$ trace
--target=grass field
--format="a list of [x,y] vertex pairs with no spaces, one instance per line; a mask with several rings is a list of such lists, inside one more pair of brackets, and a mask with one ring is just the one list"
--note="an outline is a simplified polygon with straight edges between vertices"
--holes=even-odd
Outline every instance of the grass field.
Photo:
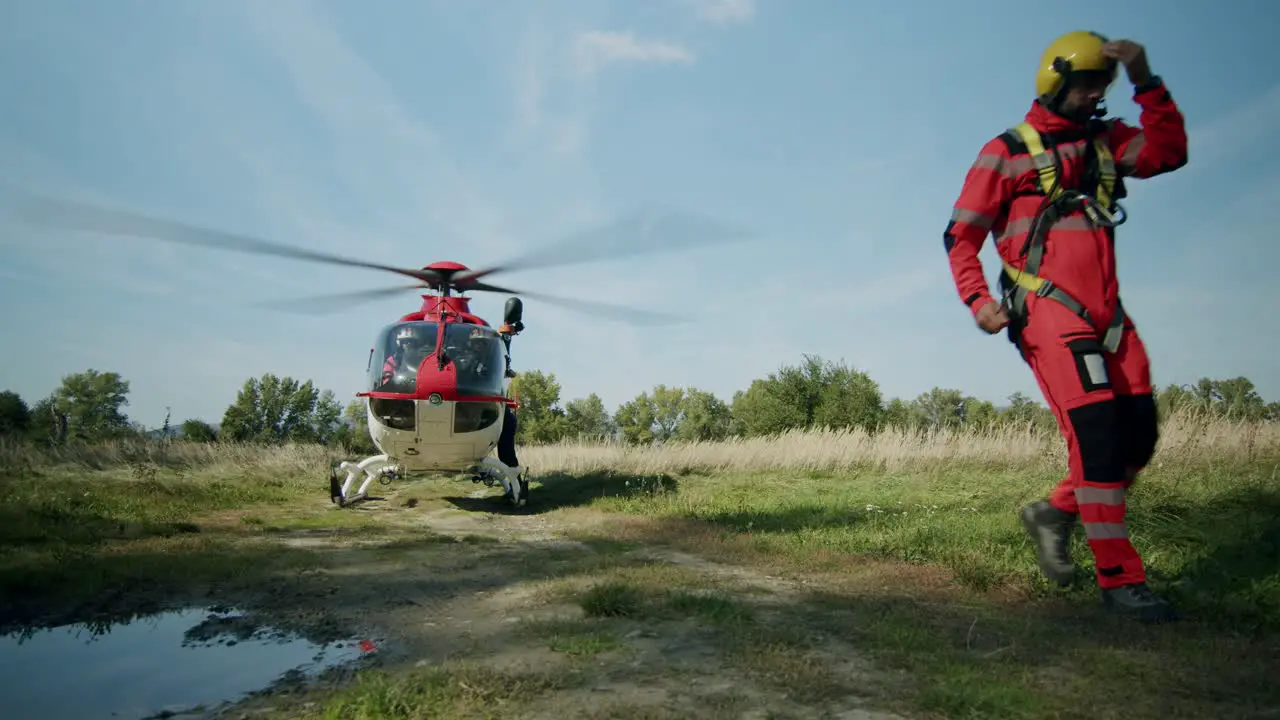
[[1186,618],[1176,625],[1148,627],[1101,613],[1086,544],[1076,541],[1080,581],[1064,591],[1041,580],[1015,510],[1049,490],[1065,468],[1061,439],[1026,431],[936,435],[801,433],[787,437],[649,449],[565,444],[521,450],[533,474],[533,507],[509,512],[466,479],[426,479],[375,488],[383,500],[342,510],[327,502],[328,453],[322,448],[251,449],[174,443],[167,448],[118,446],[45,451],[8,447],[0,457],[19,472],[7,478],[0,518],[0,614],[5,630],[85,620],[108,624],[133,614],[218,599],[319,638],[353,626],[389,639],[361,670],[319,684],[255,697],[234,710],[272,717],[890,717],[1015,718],[1280,717],[1280,426],[1211,421],[1183,414],[1166,422],[1158,455],[1131,494],[1131,531],[1156,589],[1173,599]]

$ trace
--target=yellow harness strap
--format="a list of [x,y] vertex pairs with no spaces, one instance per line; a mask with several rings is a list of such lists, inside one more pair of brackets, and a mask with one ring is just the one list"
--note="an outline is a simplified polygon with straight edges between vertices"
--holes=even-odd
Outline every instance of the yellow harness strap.
[[[1095,190],[1096,203],[1089,203],[1085,208],[1086,214],[1096,221],[1099,215],[1105,221],[1111,221],[1110,212],[1117,174],[1114,158],[1104,138],[1098,137],[1092,141],[1098,159],[1099,183]],[[1044,148],[1040,134],[1028,123],[1022,122],[1012,128],[1026,146],[1038,173],[1043,191],[1052,199],[1056,199],[1062,195],[1062,189],[1056,186],[1056,167],[1053,156]]]
[[[1092,325],[1092,319],[1083,305],[1049,281],[1037,275],[1043,255],[1044,240],[1051,226],[1062,216],[1056,212],[1054,222],[1033,224],[1031,241],[1025,269],[1019,269],[1002,260],[1006,273],[1015,285],[1010,309],[1018,313],[1025,312],[1026,293],[1051,298],[1063,304]],[[1094,138],[1092,142],[1098,159],[1099,181],[1093,201],[1085,201],[1084,212],[1094,224],[1111,225],[1116,224],[1110,211],[1117,177],[1115,160],[1104,138]],[[1057,184],[1055,158],[1045,149],[1040,135],[1029,123],[1023,122],[1011,128],[1025,145],[1037,171],[1042,189],[1051,202],[1062,199],[1064,192]],[[1120,342],[1125,316],[1122,307],[1117,300],[1116,310],[1102,341],[1108,352],[1115,352]]]

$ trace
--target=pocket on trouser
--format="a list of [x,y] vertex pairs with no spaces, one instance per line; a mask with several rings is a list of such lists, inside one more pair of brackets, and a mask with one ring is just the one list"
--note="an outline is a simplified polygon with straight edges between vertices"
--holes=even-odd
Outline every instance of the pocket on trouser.
[[1091,337],[1083,337],[1067,340],[1066,344],[1073,356],[1077,372],[1083,389],[1085,393],[1111,389],[1111,382],[1107,369],[1105,349],[1100,341]]

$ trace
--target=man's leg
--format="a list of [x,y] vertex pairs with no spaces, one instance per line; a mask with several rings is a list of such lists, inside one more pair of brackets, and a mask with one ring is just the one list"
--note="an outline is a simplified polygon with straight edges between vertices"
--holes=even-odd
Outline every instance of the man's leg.
[[[1106,355],[1107,371],[1112,383],[1120,437],[1120,451],[1125,471],[1124,487],[1129,487],[1153,456],[1158,437],[1157,416],[1147,352],[1131,323],[1126,328],[1122,343],[1115,354]],[[1069,472],[1050,494],[1046,504],[1074,518],[1080,512],[1076,494],[1076,476]],[[1041,390],[1047,395],[1045,385],[1041,382]],[[1064,419],[1058,417],[1060,428]]]
[[[1121,413],[1138,406],[1128,401],[1116,402],[1110,369],[1119,369],[1123,389],[1142,390],[1147,360],[1134,332],[1127,333],[1115,357],[1110,360],[1090,327],[1064,307],[1048,300],[1032,305],[1034,322],[1023,332],[1029,362],[1046,391],[1046,399],[1057,415],[1068,447],[1070,474],[1080,521],[1095,559],[1096,577],[1106,606],[1134,613],[1147,620],[1172,619],[1168,605],[1145,589],[1145,567],[1129,539],[1126,518],[1127,463],[1142,457],[1126,457],[1149,438],[1143,429],[1132,435],[1122,425]],[[1066,507],[1053,508],[1065,514],[1071,503],[1063,502]],[[1062,502],[1065,494],[1060,490],[1057,495]]]
[[1111,375],[1121,430],[1121,454],[1125,472],[1125,488],[1129,487],[1153,457],[1159,436],[1156,406],[1151,379],[1149,356],[1139,334],[1131,323],[1126,323],[1124,335],[1116,353],[1108,357],[1108,371]]
[[[515,437],[518,425],[517,416],[509,407],[504,407],[503,427],[501,431],[497,448],[498,459],[517,473],[517,480],[521,501],[528,501],[528,483],[522,468],[520,467],[515,447]],[[511,499],[511,493],[507,492],[506,497]]]
[[1079,510],[1074,490],[1082,474],[1077,437],[1067,414],[1057,400],[1061,394],[1062,372],[1055,373],[1054,358],[1063,355],[1062,333],[1088,333],[1088,326],[1073,315],[1057,312],[1058,308],[1041,304],[1037,309],[1034,324],[1029,323],[1020,330],[1018,348],[1024,360],[1029,365],[1049,409],[1055,418],[1068,449],[1068,472],[1046,498],[1024,507],[1021,512],[1021,522],[1033,541],[1041,571],[1052,582],[1065,587],[1073,581],[1076,570],[1069,549]]
[[504,406],[504,419],[497,447],[498,459],[504,464],[513,468],[517,468],[519,464],[515,448],[515,436],[517,429],[517,419],[515,413],[508,407]]
[[[1153,457],[1158,439],[1158,422],[1148,357],[1144,344],[1134,327],[1127,323],[1122,341],[1115,354],[1108,358],[1108,368],[1114,388],[1119,434],[1119,459],[1122,469],[1122,479],[1119,488],[1115,489],[1113,502],[1123,505],[1128,489]],[[1168,603],[1151,592],[1145,584],[1145,575],[1134,578],[1122,578],[1114,582],[1103,583],[1100,569],[1100,586],[1103,590],[1103,601],[1108,608],[1137,613],[1146,620],[1163,622],[1176,619],[1176,614]]]

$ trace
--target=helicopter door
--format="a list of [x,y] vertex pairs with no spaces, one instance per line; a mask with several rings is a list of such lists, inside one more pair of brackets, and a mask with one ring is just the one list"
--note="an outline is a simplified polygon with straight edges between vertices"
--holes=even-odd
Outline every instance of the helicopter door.
[[451,436],[452,426],[452,407],[453,403],[442,401],[438,395],[434,394],[427,399],[417,402],[417,423],[419,430],[419,435],[425,443],[440,442],[448,442]]
[[417,402],[418,443],[416,449],[429,459],[429,464],[435,467],[450,467],[455,463],[452,433],[452,423],[453,403],[441,400],[438,395],[433,395]]

